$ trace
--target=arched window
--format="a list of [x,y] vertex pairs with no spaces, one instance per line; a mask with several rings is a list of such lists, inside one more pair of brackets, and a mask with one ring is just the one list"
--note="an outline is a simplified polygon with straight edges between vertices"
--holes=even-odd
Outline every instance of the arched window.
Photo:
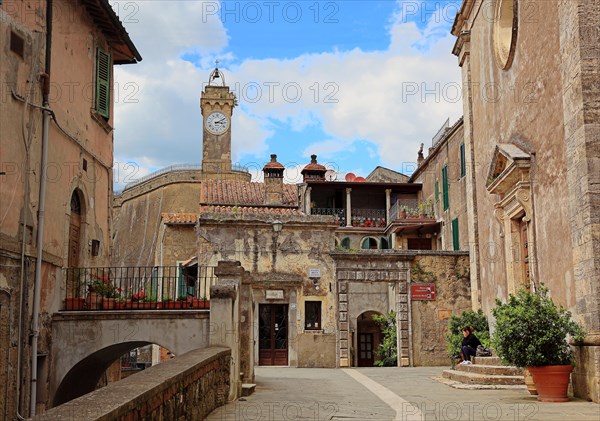
[[381,237],[380,240],[380,249],[389,249],[389,243],[387,238],[385,237]]
[[378,249],[378,243],[376,239],[371,237],[367,237],[365,238],[364,238],[361,244],[361,248],[364,249]]
[[350,249],[350,238],[348,237],[346,237],[342,239],[340,244],[343,249]]

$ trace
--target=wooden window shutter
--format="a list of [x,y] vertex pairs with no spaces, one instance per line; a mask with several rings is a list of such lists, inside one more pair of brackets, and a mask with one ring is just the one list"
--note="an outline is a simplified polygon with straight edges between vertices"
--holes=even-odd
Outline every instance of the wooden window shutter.
[[463,178],[466,174],[466,163],[465,150],[465,146],[464,142],[460,144],[460,174]]
[[456,218],[452,220],[452,227],[453,245],[453,249],[456,250],[460,250],[459,237],[459,223],[458,218]]
[[98,113],[99,114],[107,119],[110,119],[110,85],[111,63],[111,55],[99,48],[97,49],[96,72],[96,104],[95,108]]
[[438,203],[439,201],[439,182],[437,179],[435,182],[435,202]]
[[449,207],[449,189],[448,172],[448,168],[446,164],[442,169],[442,189],[443,207],[446,211]]

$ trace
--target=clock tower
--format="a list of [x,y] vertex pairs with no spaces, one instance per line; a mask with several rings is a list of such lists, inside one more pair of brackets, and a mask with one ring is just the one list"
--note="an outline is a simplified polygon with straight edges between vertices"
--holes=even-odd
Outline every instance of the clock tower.
[[236,102],[235,96],[226,85],[223,73],[216,67],[210,74],[209,81],[201,95],[201,112],[203,116],[203,141],[202,174],[206,176],[231,173],[231,118]]

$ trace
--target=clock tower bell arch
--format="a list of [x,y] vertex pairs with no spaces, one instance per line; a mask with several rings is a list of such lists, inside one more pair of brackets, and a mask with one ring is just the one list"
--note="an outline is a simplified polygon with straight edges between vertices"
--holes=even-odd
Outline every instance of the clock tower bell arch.
[[210,74],[209,81],[201,95],[200,107],[203,118],[203,143],[202,172],[204,176],[215,174],[227,174],[232,172],[231,159],[231,118],[236,102],[235,96],[226,85],[223,73],[216,67]]

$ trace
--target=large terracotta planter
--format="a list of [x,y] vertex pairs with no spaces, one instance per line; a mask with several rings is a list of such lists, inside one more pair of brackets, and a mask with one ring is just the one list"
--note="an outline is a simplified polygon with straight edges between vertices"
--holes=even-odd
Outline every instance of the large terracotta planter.
[[527,367],[533,378],[538,394],[537,400],[544,402],[567,402],[569,399],[567,394],[570,380],[570,375],[573,370],[573,365],[552,365],[554,366]]
[[91,310],[95,310],[101,308],[102,299],[101,295],[93,291],[89,291],[86,297],[86,305],[87,309]]
[[111,298],[103,297],[102,300],[102,308],[105,309],[109,310],[111,309],[115,309],[116,303],[116,302],[115,298]]

